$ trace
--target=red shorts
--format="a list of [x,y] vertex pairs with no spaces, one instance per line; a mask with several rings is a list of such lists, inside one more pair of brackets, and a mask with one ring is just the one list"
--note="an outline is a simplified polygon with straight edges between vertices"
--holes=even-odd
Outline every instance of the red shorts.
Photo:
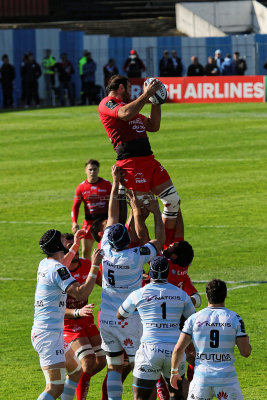
[[91,234],[90,230],[92,223],[93,225],[94,220],[86,220],[86,218],[83,222],[82,229],[84,229],[86,232],[85,236],[84,234],[84,239],[87,239],[94,240]]
[[161,184],[169,180],[170,176],[162,165],[155,159],[153,155],[142,157],[135,157],[123,160],[117,160],[116,164],[125,171],[124,180],[124,184],[126,188],[142,192],[147,192],[156,186]]
[[64,331],[63,329],[64,340],[68,343],[69,343],[76,339],[84,337],[88,337],[89,338],[94,336],[99,335],[99,331],[94,323],[94,319],[89,317],[82,317],[84,318],[74,319],[65,319],[64,322]]

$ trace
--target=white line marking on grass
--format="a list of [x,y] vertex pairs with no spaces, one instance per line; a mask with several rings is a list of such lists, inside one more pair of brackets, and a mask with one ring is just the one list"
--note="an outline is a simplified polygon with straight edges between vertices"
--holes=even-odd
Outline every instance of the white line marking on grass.
[[[257,286],[262,284],[261,282],[259,283],[249,284],[245,285],[241,285],[233,287],[227,288],[228,291],[231,290],[241,289],[249,287]],[[204,295],[207,293],[205,292],[202,292],[198,294],[202,295]],[[266,283],[265,281],[264,283]]]
[[0,281],[36,281],[36,279],[34,278],[14,278],[4,277],[0,277]]
[[[267,282],[267,281],[225,281],[225,283],[230,284],[266,284]],[[194,280],[193,283],[207,283],[210,281],[204,280]]]

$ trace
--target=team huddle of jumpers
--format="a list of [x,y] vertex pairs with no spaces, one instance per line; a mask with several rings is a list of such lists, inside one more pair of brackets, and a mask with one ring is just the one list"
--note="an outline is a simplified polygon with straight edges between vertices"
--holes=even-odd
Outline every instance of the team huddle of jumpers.
[[[85,169],[87,179],[77,187],[72,209],[72,233],[63,234],[55,229],[47,230],[38,242],[45,256],[38,267],[34,321],[31,336],[33,347],[38,353],[46,382],[45,390],[39,395],[38,400],[73,400],[76,392],[77,400],[86,400],[91,377],[107,366],[107,373],[102,386],[102,400],[121,400],[123,395],[123,382],[131,370],[133,371],[133,400],[178,399],[243,399],[235,370],[233,351],[236,344],[242,356],[248,357],[252,351],[241,317],[224,306],[227,290],[225,282],[215,278],[207,284],[206,291],[209,306],[196,313],[201,304],[201,298],[187,273],[194,256],[192,247],[184,238],[184,229],[179,196],[166,169],[155,159],[146,133],[159,131],[161,118],[161,105],[152,104],[150,115],[146,117],[139,113],[150,98],[159,90],[161,83],[154,78],[144,88],[144,92],[135,101],[130,102],[131,86],[128,78],[118,75],[111,78],[107,87],[107,95],[99,105],[99,117],[117,154],[116,164],[112,168],[112,184],[98,176],[100,163],[92,158],[86,162]],[[95,305],[87,303],[95,283],[103,287],[97,328],[92,314]],[[145,220],[151,212],[154,218],[154,239],[150,238]],[[81,230],[78,225],[79,207],[83,201],[85,209],[85,218]],[[163,202],[163,211],[161,215],[157,198]],[[147,274],[143,268],[148,262],[150,267]],[[82,242],[82,258],[79,257],[80,242]],[[98,242],[97,248],[92,251],[94,240]],[[127,222],[127,202],[130,210]]]

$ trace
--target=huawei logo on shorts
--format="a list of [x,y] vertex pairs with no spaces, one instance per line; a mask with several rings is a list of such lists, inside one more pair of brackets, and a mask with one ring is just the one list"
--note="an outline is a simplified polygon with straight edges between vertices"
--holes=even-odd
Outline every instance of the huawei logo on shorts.
[[125,346],[133,346],[133,342],[130,338],[126,338],[128,339],[125,339],[123,343],[124,343]]
[[128,325],[128,322],[124,321],[120,321],[119,320],[118,325],[122,327],[120,328],[123,328]]
[[219,400],[224,399],[228,399],[228,394],[224,392],[219,392],[217,395],[217,399]]

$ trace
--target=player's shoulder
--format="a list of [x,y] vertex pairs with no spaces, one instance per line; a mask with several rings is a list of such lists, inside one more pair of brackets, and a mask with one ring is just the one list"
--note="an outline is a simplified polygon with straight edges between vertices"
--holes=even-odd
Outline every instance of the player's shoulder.
[[79,267],[89,267],[90,269],[91,265],[91,261],[85,258],[81,257],[79,259]]
[[110,96],[105,96],[107,97],[103,98],[99,105],[99,110],[100,112],[105,110],[106,109],[112,110],[114,109],[121,104],[120,100],[114,97]]
[[111,187],[112,185],[113,184],[109,181],[101,177],[99,177],[99,182],[98,180],[99,185],[101,185],[107,187]]
[[82,189],[84,186],[84,184],[85,186],[88,181],[86,180],[84,180],[78,184],[76,189],[79,190],[77,189]]

